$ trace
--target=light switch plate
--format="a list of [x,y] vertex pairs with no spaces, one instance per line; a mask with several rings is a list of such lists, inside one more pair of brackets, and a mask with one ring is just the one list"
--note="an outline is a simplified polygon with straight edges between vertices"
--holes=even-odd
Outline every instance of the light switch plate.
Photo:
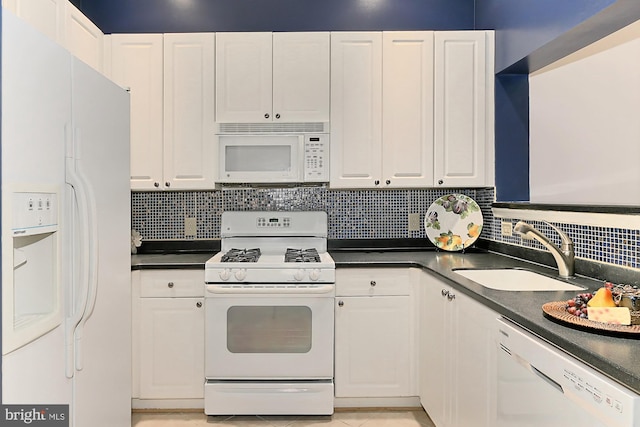
[[192,217],[185,217],[184,229],[184,233],[186,237],[195,237],[197,234],[197,223],[196,218]]
[[408,231],[420,231],[420,214],[418,213],[410,213],[408,216]]

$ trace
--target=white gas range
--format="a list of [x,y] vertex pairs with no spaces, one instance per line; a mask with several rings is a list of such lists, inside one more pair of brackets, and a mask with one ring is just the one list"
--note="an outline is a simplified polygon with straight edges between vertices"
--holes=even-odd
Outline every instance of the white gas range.
[[221,228],[221,251],[205,264],[206,311],[205,364],[205,413],[212,415],[327,415],[333,413],[333,346],[335,279],[335,264],[327,250],[327,215],[323,212],[223,212]]

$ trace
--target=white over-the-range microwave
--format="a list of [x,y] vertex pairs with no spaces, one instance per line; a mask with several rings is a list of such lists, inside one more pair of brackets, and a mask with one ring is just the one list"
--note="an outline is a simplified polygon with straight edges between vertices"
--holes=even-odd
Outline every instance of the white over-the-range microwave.
[[219,170],[218,183],[254,183],[258,184],[287,183],[320,183],[329,181],[329,133],[291,133],[271,134],[220,134],[216,136],[218,148]]

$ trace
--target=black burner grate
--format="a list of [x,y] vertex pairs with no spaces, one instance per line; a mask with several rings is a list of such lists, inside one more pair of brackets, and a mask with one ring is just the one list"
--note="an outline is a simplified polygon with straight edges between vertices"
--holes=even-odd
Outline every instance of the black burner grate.
[[221,262],[257,262],[261,254],[260,250],[259,248],[247,249],[238,249],[232,248],[221,257]]
[[285,254],[285,262],[320,262],[320,256],[315,248],[303,249],[294,249],[288,248]]

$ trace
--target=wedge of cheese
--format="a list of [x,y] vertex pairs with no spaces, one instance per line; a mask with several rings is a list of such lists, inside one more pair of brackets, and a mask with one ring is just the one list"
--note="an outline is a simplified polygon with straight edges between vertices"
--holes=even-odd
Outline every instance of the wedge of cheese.
[[631,317],[629,308],[625,307],[588,307],[588,319],[593,321],[612,324],[625,325],[631,325]]

